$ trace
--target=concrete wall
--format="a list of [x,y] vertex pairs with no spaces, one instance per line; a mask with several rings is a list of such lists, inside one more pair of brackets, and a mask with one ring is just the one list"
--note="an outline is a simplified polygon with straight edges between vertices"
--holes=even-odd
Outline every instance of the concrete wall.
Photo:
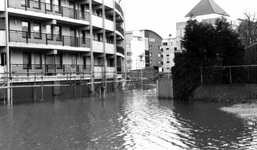
[[215,85],[211,84],[213,85],[202,85],[196,88],[193,93],[192,98],[195,99],[200,99],[208,101],[209,100],[213,101],[228,102],[248,102],[257,99],[257,84],[242,84],[234,85],[236,84],[228,85]]

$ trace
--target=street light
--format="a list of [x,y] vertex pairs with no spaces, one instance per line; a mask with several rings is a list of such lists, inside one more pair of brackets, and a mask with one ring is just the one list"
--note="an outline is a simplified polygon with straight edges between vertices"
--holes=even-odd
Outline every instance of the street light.
[[143,64],[142,63],[144,55],[142,54],[140,55],[139,56],[140,60],[141,64],[140,62],[141,65],[141,90],[143,86],[142,85],[143,85],[142,76],[142,68]]

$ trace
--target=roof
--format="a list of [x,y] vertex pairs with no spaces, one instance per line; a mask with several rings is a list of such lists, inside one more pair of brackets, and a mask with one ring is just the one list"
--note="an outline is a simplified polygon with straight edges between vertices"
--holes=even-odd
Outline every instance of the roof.
[[224,15],[225,16],[229,16],[225,11],[212,0],[201,0],[185,17],[199,16],[203,15],[214,14]]

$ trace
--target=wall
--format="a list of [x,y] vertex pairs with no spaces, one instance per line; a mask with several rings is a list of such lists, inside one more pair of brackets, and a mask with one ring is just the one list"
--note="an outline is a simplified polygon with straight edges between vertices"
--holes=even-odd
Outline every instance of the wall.
[[209,85],[202,85],[196,88],[193,93],[192,96],[193,99],[198,99],[215,101],[228,102],[247,102],[257,99],[257,84],[241,84],[235,85],[237,84],[227,85],[226,84],[220,85],[211,84]]

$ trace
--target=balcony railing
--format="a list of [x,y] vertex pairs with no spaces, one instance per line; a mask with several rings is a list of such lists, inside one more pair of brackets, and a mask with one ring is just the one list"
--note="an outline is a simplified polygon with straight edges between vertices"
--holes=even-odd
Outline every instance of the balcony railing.
[[91,69],[90,65],[82,65],[60,64],[12,64],[11,67],[13,74],[11,74],[15,77],[16,76],[46,76],[63,75],[76,74],[78,75],[89,74],[91,70]]
[[65,46],[76,47],[90,47],[90,39],[81,37],[67,36],[62,35],[48,34],[36,32],[29,32],[13,30],[10,30],[10,37],[9,42],[13,42],[30,43],[38,44],[53,45]]
[[124,16],[123,11],[120,5],[116,2],[115,3],[115,8],[120,12],[122,16]]
[[116,24],[116,30],[119,31],[124,37],[124,31],[122,27],[120,25]]
[[124,56],[125,52],[124,54],[124,48],[120,46],[117,46],[117,52],[123,54]]
[[[15,1],[13,0],[8,3],[8,7],[10,8],[21,9],[28,11],[40,12],[42,13],[56,15],[73,19],[90,21],[88,20],[90,19],[89,15],[89,12],[78,10],[71,8],[58,5],[42,2],[39,3],[38,1],[30,0],[29,1],[25,0],[24,1],[25,3],[20,5],[16,5],[18,4],[13,2]],[[28,4],[25,2],[29,2]]]

